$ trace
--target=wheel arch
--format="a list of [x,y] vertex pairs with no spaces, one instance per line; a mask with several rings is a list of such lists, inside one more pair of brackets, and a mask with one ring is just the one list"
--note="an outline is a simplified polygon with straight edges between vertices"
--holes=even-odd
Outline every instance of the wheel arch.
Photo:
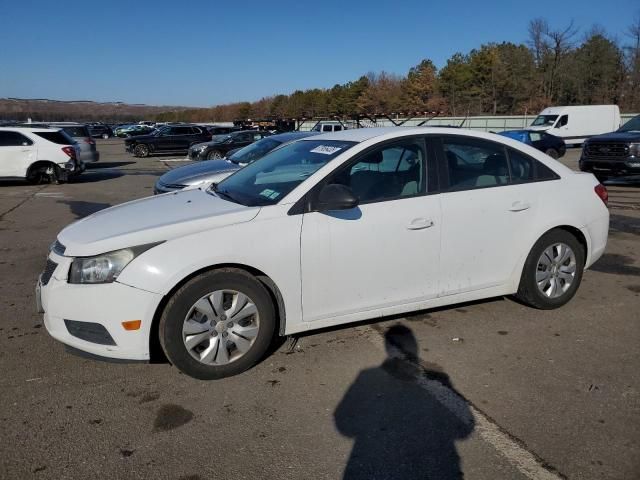
[[573,225],[566,223],[561,223],[551,227],[547,227],[537,235],[533,236],[533,239],[525,250],[514,270],[512,277],[512,288],[515,288],[514,293],[518,289],[526,261],[531,251],[540,238],[552,231],[557,230],[563,230],[573,235],[578,241],[584,249],[584,260],[586,265],[588,261],[590,249],[590,245],[588,239],[583,230]]
[[193,278],[204,273],[216,270],[228,268],[232,268],[245,271],[253,276],[265,286],[270,295],[276,310],[277,326],[277,331],[278,335],[283,336],[285,331],[286,319],[286,314],[284,301],[280,290],[276,284],[267,274],[256,268],[248,265],[236,263],[222,263],[205,267],[195,271],[184,277],[168,292],[164,296],[156,308],[152,321],[149,337],[149,352],[151,362],[158,362],[166,359],[160,343],[159,334],[159,324],[160,318],[168,301],[176,291]]
[[29,165],[26,172],[26,179],[31,179],[33,174],[38,168],[45,167],[53,166],[55,168],[60,169],[60,167],[55,161],[49,160],[40,160],[36,161]]

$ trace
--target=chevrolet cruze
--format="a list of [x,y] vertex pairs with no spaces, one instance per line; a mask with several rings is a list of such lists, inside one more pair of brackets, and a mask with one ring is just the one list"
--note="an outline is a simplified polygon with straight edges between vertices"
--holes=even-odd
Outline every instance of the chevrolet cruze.
[[212,379],[240,373],[259,361],[276,335],[288,335],[349,322],[509,294],[538,309],[559,308],[574,296],[585,270],[603,254],[607,240],[609,218],[606,189],[590,174],[573,171],[532,147],[498,135],[447,128],[367,128],[322,134],[282,146],[210,188],[196,188],[140,199],[98,212],[65,228],[51,247],[46,267],[38,282],[37,297],[49,334],[71,347],[97,356],[128,360],[150,360],[150,346],[160,344],[173,365],[195,378]]

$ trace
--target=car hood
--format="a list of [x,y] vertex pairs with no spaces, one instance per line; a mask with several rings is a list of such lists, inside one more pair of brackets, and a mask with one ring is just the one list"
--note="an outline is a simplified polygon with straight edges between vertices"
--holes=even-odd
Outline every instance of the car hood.
[[225,160],[208,160],[176,168],[164,174],[159,178],[159,182],[165,185],[193,185],[205,181],[209,178],[223,172],[232,172],[240,168],[240,166],[232,162]]
[[640,132],[618,132],[613,132],[595,136],[589,138],[588,141],[600,141],[623,142],[636,142],[640,141]]
[[170,240],[202,231],[250,221],[257,215],[261,207],[248,207],[224,200],[201,189],[192,189],[140,199],[103,210],[76,222],[63,229],[58,236],[58,241],[66,247],[65,256],[90,256],[123,248]]
[[552,127],[548,125],[541,125],[539,126],[530,126],[526,127],[527,130],[534,131],[545,131],[550,129]]

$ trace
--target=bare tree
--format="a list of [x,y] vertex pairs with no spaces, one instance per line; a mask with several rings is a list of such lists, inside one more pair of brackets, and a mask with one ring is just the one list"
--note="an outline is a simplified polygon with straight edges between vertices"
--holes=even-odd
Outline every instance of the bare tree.
[[549,47],[546,37],[547,32],[550,30],[547,21],[542,18],[536,18],[531,20],[528,27],[529,39],[527,43],[533,54],[537,67],[542,64],[544,54],[548,51]]

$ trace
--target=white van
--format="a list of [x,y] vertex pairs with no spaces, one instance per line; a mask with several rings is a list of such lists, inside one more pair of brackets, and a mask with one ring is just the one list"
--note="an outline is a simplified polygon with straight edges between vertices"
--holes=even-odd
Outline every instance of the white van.
[[621,121],[619,107],[615,105],[590,105],[588,106],[559,106],[546,108],[538,115],[529,128],[531,130],[544,131],[549,134],[562,138],[568,146],[581,145],[588,137],[617,130],[620,126]]
[[311,131],[327,133],[328,132],[334,132],[348,129],[341,122],[337,121],[319,121],[311,130]]

